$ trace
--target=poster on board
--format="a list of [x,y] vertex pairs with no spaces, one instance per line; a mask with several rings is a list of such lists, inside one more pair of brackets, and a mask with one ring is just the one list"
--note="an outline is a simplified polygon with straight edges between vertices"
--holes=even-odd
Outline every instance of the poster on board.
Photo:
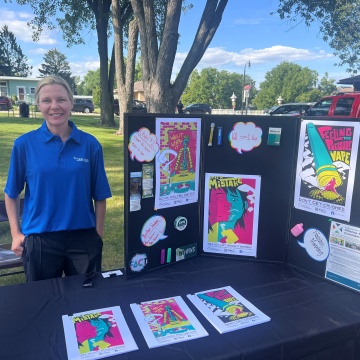
[[328,279],[336,282],[356,290],[360,292],[360,228],[333,221],[332,220],[331,225],[329,240],[330,253],[327,259],[325,277]]
[[359,139],[359,122],[313,120],[302,120],[297,162],[294,203],[295,208],[317,214],[346,221],[350,220],[353,190]]
[[223,174],[205,173],[204,210],[203,249],[206,252],[247,256],[256,256],[257,252],[257,242],[258,222],[260,198],[260,187],[261,177],[254,175]]
[[155,209],[169,208],[198,202],[199,173],[200,161],[201,119],[194,118],[190,119],[182,118],[156,118],[156,136],[159,142],[159,151],[156,157],[156,180],[155,203]]

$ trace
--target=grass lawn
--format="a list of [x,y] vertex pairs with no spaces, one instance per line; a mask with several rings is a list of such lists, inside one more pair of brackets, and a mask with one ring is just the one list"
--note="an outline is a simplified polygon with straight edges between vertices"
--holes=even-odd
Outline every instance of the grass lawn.
[[[124,204],[123,191],[123,137],[115,135],[116,128],[104,128],[99,126],[99,122],[100,116],[95,114],[89,115],[78,114],[74,113],[72,118],[78,128],[95,136],[102,145],[104,154],[105,166],[113,197],[107,200],[107,208],[104,237],[103,259],[102,270],[108,270],[123,267],[124,241],[124,219],[123,208]],[[3,190],[5,186],[12,146],[15,139],[22,134],[39,127],[43,120],[40,113],[36,113],[36,118],[19,118],[16,111],[14,117],[11,113],[9,117],[7,112],[0,112],[0,200],[4,200],[4,195]],[[0,277],[0,286],[24,282],[24,274]],[[11,238],[8,224],[4,223],[0,225],[0,243],[4,243],[11,242]],[[0,270],[0,274],[17,270],[15,269]]]

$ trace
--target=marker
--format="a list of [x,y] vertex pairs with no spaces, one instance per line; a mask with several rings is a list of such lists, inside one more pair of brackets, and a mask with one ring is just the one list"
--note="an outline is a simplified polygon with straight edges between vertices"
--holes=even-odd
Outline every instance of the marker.
[[166,258],[167,263],[170,263],[171,261],[171,250],[172,252],[171,248],[168,248],[167,251],[167,260]]
[[161,252],[161,256],[160,263],[163,264],[165,263],[165,249],[162,249]]
[[212,146],[213,136],[215,125],[215,123],[211,123],[211,127],[209,139],[208,146]]
[[222,126],[218,126],[218,134],[217,141],[217,145],[220,146],[222,145]]

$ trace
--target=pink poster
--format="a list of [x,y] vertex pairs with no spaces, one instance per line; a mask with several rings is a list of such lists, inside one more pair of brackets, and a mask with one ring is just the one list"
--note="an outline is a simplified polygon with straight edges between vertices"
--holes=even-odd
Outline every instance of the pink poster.
[[247,256],[256,256],[258,219],[260,192],[260,177],[258,176],[225,174],[206,174],[205,182],[204,225],[203,249],[207,252],[222,253]]

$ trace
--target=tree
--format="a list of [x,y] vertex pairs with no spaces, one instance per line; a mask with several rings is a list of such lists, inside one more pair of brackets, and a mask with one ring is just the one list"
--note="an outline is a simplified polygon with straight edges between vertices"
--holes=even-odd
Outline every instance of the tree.
[[329,45],[335,50],[334,54],[340,57],[340,61],[338,65],[348,65],[347,72],[355,74],[360,68],[360,30],[358,17],[360,12],[360,0],[351,1],[347,0],[314,0],[310,1],[306,0],[279,0],[279,7],[277,12],[283,20],[286,18],[295,26],[303,20],[308,27],[315,21],[320,24],[320,28],[324,41],[329,42]]
[[335,79],[329,79],[329,74],[326,72],[324,76],[320,81],[318,88],[321,93],[321,97],[324,96],[330,95],[333,92],[337,90],[337,88],[335,84]]
[[227,4],[228,0],[207,0],[205,6],[204,11],[197,30],[194,41],[184,62],[174,82],[171,81],[172,70],[178,44],[179,36],[178,30],[183,0],[174,0],[166,1],[166,5],[163,26],[160,32],[157,32],[154,1],[148,0],[131,0],[132,7],[139,27],[143,82],[144,90],[148,111],[153,112],[173,113],[176,105],[185,88],[192,71],[196,67],[210,43],[221,21],[223,12]]
[[269,108],[276,104],[276,99],[280,96],[284,99],[284,103],[291,102],[296,102],[297,97],[301,95],[309,92],[315,88],[318,75],[316,71],[311,70],[306,67],[303,68],[299,65],[289,62],[282,62],[282,63],[266,73],[264,82],[260,83],[260,88],[259,92],[252,103],[259,109]]
[[67,42],[68,47],[85,42],[83,37],[87,30],[92,29],[96,29],[98,39],[97,43],[100,62],[101,109],[100,123],[104,126],[115,127],[113,108],[113,93],[115,66],[114,62],[115,58],[113,54],[108,67],[108,29],[111,12],[111,0],[17,0],[18,4],[31,6],[35,16],[29,23],[33,31],[33,37],[34,41],[38,40],[41,33],[46,25],[50,30],[59,27],[63,33],[63,37]]
[[0,32],[0,75],[5,76],[11,76],[26,77],[31,75],[32,66],[29,66],[27,63],[28,59],[23,53],[20,47],[16,42],[16,38],[12,32],[8,30],[8,26],[4,25]]
[[41,77],[45,77],[49,75],[56,75],[61,77],[68,82],[69,85],[73,92],[75,92],[75,77],[72,75],[70,67],[68,62],[66,56],[59,51],[55,48],[46,52],[44,56],[44,63],[40,64],[41,68],[38,69]]
[[97,87],[99,87],[100,81],[100,69],[96,69],[98,70],[89,70],[84,77],[80,84],[81,90],[82,88],[82,95],[93,95],[93,90]]
[[[231,108],[231,102],[230,98],[233,92],[238,95],[238,102],[237,100],[238,107],[241,107],[241,95],[244,84],[243,74],[235,73],[231,73],[224,70],[219,72],[216,68],[204,68],[200,73],[196,70],[194,70],[189,79],[188,85],[185,90],[182,96],[182,102],[186,105],[193,103],[206,103],[215,108],[223,108],[221,109]],[[247,74],[244,82],[252,84],[255,83]],[[254,96],[256,90],[253,86],[250,92],[250,101]]]

